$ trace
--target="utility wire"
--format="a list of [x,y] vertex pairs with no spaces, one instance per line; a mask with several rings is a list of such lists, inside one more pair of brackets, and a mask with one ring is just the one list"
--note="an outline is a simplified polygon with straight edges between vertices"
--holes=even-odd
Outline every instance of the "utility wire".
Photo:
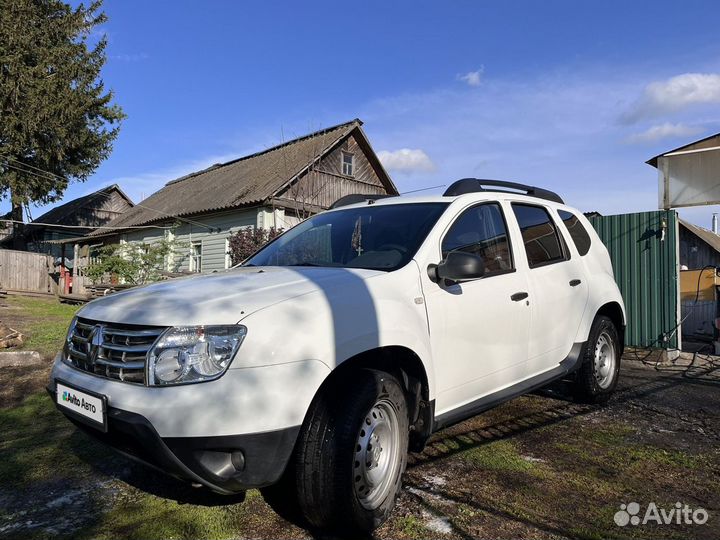
[[[674,336],[683,323],[690,315],[697,305],[699,301],[701,278],[704,272],[709,269],[713,269],[717,275],[719,269],[714,265],[706,265],[699,271],[696,288],[696,292],[694,302],[690,306],[685,316],[671,329],[667,332],[663,332],[661,336],[649,343],[638,348],[649,349],[661,341],[665,342],[669,342]],[[653,353],[650,351],[645,357],[641,358],[635,350],[635,358],[646,364],[645,360]],[[658,369],[660,358],[655,363],[655,368]]]
[[[27,227],[36,226],[40,226],[71,229],[105,229],[116,230],[120,227],[97,226],[77,225],[64,225],[47,223],[35,222],[26,223],[20,220],[4,219],[0,219],[0,222],[9,223],[22,224]],[[139,229],[154,228],[166,230],[172,229],[174,227],[168,227],[156,225],[147,225],[145,226],[131,226],[121,227],[124,229]]]
[[24,167],[30,168],[42,173],[62,180],[69,181],[67,178],[48,171],[42,169],[24,162],[17,160],[11,157],[4,158]]
[[[17,166],[10,163],[4,164],[8,167],[25,174],[29,174],[41,178],[47,179],[52,178],[63,180],[69,183],[69,179],[8,157],[7,159],[21,165],[38,171],[46,176],[37,173],[29,170],[25,170]],[[135,206],[152,211],[164,216],[188,223],[188,224],[195,225],[208,229],[210,232],[214,232],[216,229],[205,224],[163,212],[137,202]],[[94,227],[95,229],[106,228],[119,230],[124,229],[159,228],[168,229],[168,227],[153,226],[150,225],[146,226],[129,226],[107,227]],[[97,192],[95,194],[109,198],[111,195]]]
[[402,192],[401,195],[403,195],[424,191],[445,187],[448,184],[441,184],[443,185],[432,186],[430,187],[407,191]]

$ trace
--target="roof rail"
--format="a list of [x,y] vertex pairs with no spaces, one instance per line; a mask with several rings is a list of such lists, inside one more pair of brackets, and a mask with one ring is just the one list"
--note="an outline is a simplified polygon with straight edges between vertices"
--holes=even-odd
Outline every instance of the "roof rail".
[[[559,203],[564,204],[563,198],[551,191],[536,187],[518,183],[504,181],[472,178],[465,178],[456,181],[447,188],[443,195],[446,196],[456,196],[469,193],[492,191],[508,192],[513,193],[507,190],[515,190],[523,192],[527,196],[539,198]],[[501,189],[485,189],[485,187],[491,188],[495,187]]]
[[351,194],[342,197],[335,201],[329,208],[330,210],[349,205],[365,202],[371,204],[376,200],[392,197],[396,197],[398,195],[390,194]]

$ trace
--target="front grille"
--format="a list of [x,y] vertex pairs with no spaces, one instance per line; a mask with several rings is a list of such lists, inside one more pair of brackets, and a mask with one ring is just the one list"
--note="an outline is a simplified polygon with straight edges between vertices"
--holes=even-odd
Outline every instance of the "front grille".
[[146,358],[148,352],[158,337],[167,328],[107,323],[78,318],[66,349],[66,360],[75,367],[81,370],[101,376],[126,382],[143,384],[145,380]]

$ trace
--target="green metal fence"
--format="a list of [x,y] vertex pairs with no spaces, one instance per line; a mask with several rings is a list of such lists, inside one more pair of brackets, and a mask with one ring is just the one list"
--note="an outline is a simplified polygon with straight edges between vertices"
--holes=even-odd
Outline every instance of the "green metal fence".
[[674,210],[669,210],[596,217],[589,218],[610,253],[615,277],[624,299],[627,315],[626,344],[630,346],[672,349],[678,348],[678,289],[679,285],[678,266],[678,234],[677,215]]

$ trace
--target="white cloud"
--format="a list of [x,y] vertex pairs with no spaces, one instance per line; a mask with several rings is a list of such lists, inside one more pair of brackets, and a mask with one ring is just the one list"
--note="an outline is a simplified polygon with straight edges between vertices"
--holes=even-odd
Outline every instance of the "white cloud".
[[[404,192],[450,184],[456,179],[473,176],[519,182],[546,187],[560,193],[568,203],[585,211],[596,210],[605,214],[652,209],[657,206],[657,173],[644,163],[651,155],[635,146],[623,143],[632,131],[617,123],[618,105],[642,83],[634,73],[620,73],[616,70],[595,68],[595,70],[546,72],[531,78],[495,78],[483,81],[483,92],[468,92],[461,89],[438,89],[428,92],[390,96],[373,101],[360,113],[373,144],[381,149],[420,148],[435,160],[435,172],[413,175],[394,174],[399,191]],[[700,120],[688,119],[686,123],[693,125]],[[441,188],[429,192],[443,192]]]
[[393,151],[382,151],[378,152],[378,156],[384,167],[391,171],[404,172],[430,172],[435,170],[435,165],[427,154],[422,149],[414,149],[404,148]]
[[126,54],[118,54],[109,56],[113,59],[118,60],[124,62],[138,62],[146,60],[150,57],[145,51],[140,53]]
[[685,73],[663,81],[656,81],[647,85],[641,97],[620,117],[624,123],[634,123],[644,118],[657,117],[668,113],[675,112],[696,104],[703,104],[720,103],[720,74],[706,73]]
[[696,135],[704,130],[697,126],[692,126],[679,123],[673,124],[668,122],[663,124],[653,126],[642,132],[632,135],[627,138],[627,142],[634,143],[651,143],[665,138],[676,137],[687,137]]
[[482,81],[482,76],[484,72],[484,66],[481,66],[477,71],[473,71],[457,76],[457,80],[464,82],[469,86],[474,87],[479,87]]

